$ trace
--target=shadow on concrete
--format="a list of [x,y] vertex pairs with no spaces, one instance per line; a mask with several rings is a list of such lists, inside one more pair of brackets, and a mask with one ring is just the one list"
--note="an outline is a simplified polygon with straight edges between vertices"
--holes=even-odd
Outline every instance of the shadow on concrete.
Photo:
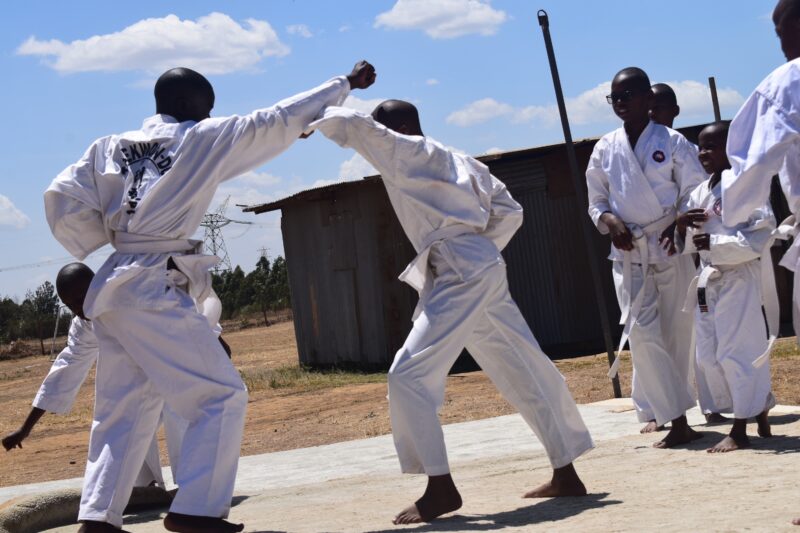
[[[138,524],[159,521],[163,519],[169,509],[169,504],[166,504],[157,508],[153,508],[145,510],[139,510],[133,509],[129,512],[127,508],[124,515],[124,521],[126,525],[133,524]],[[251,496],[241,495],[232,497],[232,506],[234,507],[242,503]],[[267,532],[270,533],[278,533],[276,532]]]
[[610,493],[596,493],[581,497],[552,498],[516,509],[493,514],[481,515],[454,515],[439,519],[432,523],[422,524],[417,527],[400,526],[390,529],[369,531],[368,533],[386,533],[395,532],[399,530],[416,533],[423,532],[450,531],[492,531],[512,527],[522,527],[547,522],[556,522],[579,514],[587,510],[600,508],[611,505],[622,504],[621,500],[606,500]]
[[[773,436],[769,438],[761,438],[756,433],[755,424],[748,424],[748,435],[750,438],[751,447],[747,449],[757,452],[767,452],[775,454],[783,454],[796,453],[800,452],[800,437],[796,436],[778,435],[775,434],[775,425],[779,425],[782,422],[775,423],[772,416],[770,418],[773,428]],[[676,446],[672,448],[678,450],[705,451],[713,446],[720,441],[728,434],[727,427],[723,427],[715,426],[720,429],[710,430],[702,427],[697,429],[704,436],[700,439],[696,440],[684,445]],[[794,417],[797,415],[784,415],[788,417]],[[782,423],[789,423],[793,422],[797,419]],[[773,417],[778,419],[782,417]]]

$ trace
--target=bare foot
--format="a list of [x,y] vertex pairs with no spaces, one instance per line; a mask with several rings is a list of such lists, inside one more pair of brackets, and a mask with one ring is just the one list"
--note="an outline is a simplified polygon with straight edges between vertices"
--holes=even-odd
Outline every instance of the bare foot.
[[554,470],[552,480],[526,493],[523,498],[540,498],[578,496],[585,496],[587,491],[583,483],[580,479],[572,464]]
[[684,415],[672,421],[672,427],[664,439],[653,444],[653,447],[664,449],[688,443],[695,440],[702,438],[702,434],[689,427],[685,415]]
[[730,418],[726,417],[719,413],[709,413],[705,414],[706,424],[709,425],[724,424],[730,422]]
[[108,523],[106,522],[83,520],[77,533],[129,533]]
[[238,533],[244,529],[244,525],[232,523],[217,517],[196,516],[169,512],[164,519],[164,526],[166,530],[174,532],[187,533]]
[[800,518],[795,518],[797,519],[792,520],[792,524],[795,525],[800,526]]
[[665,426],[658,426],[655,420],[650,420],[640,431],[641,434],[643,434],[661,431],[665,430]]
[[422,497],[414,504],[401,511],[393,520],[394,525],[429,522],[442,515],[459,509],[462,505],[462,499],[449,473],[445,475],[428,477],[428,484]]
[[771,426],[769,422],[768,417],[769,410],[767,409],[761,413],[756,417],[757,427],[757,432],[760,437],[767,438],[772,437]]
[[720,440],[721,441],[711,448],[707,449],[707,453],[724,453],[743,448],[746,448],[750,446],[749,438],[745,435],[743,439],[740,437],[735,438],[729,435]]

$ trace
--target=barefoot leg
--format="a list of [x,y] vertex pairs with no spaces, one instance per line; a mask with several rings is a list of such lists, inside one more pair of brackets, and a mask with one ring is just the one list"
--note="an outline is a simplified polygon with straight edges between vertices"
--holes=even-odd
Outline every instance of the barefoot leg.
[[769,409],[766,409],[756,417],[757,427],[757,431],[758,435],[764,438],[772,437],[771,428],[768,418]]
[[421,498],[394,517],[393,523],[397,525],[429,522],[442,515],[459,509],[462,504],[462,500],[450,474],[436,476],[429,476],[425,492]]
[[114,526],[110,523],[97,521],[83,520],[77,533],[128,533],[123,530]]
[[706,420],[706,424],[709,425],[722,424],[730,422],[730,418],[726,417],[719,413],[709,413],[704,415]]
[[734,420],[733,426],[729,434],[713,447],[708,449],[707,452],[712,453],[724,453],[751,446],[746,430],[747,419],[737,419]]
[[167,531],[186,533],[238,533],[244,529],[244,524],[234,524],[217,517],[210,517],[189,515],[169,512],[164,520],[164,526]]
[[693,430],[689,427],[685,414],[671,421],[672,426],[666,437],[662,440],[655,443],[653,446],[657,448],[670,448],[679,445],[686,444],[694,440],[702,438],[702,434]]
[[526,493],[523,497],[528,498],[541,498],[554,497],[577,496],[584,496],[588,493],[583,483],[580,479],[572,463],[563,467],[554,469],[551,481],[540,486]]
[[658,426],[655,420],[650,420],[640,431],[640,433],[644,434],[653,432],[662,431],[665,429],[665,426]]

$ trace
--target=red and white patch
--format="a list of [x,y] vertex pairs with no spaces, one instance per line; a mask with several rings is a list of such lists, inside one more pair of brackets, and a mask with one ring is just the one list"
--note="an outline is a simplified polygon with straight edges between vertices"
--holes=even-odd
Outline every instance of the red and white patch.
[[664,162],[666,158],[664,152],[657,150],[652,155],[653,160],[657,162],[658,163]]
[[721,198],[717,199],[716,199],[712,207],[712,210],[715,215],[720,216],[722,215],[722,202]]

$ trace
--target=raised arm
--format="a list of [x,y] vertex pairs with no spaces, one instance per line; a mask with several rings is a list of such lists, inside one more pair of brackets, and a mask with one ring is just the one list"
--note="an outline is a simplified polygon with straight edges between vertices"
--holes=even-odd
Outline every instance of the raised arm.
[[270,107],[257,110],[247,115],[205,120],[198,123],[190,134],[201,150],[210,155],[209,160],[218,161],[224,158],[225,164],[218,167],[217,181],[224,181],[257,167],[278,155],[294,143],[308,126],[326,107],[341,104],[352,89],[369,87],[375,80],[375,69],[365,60],[356,65],[350,75],[336,77],[313,89],[283,100]]
[[767,203],[770,189],[771,178],[780,171],[788,151],[800,141],[800,125],[797,114],[787,115],[782,108],[758,92],[754,92],[738,113],[730,125],[727,144],[727,153],[732,168],[722,173],[723,219],[728,226],[746,221],[754,211]]
[[710,251],[712,263],[718,265],[733,265],[743,263],[761,257],[775,227],[775,220],[770,208],[763,206],[752,213],[745,226],[739,229],[735,235],[710,235]]
[[319,130],[328,138],[340,146],[354,149],[376,168],[384,178],[390,180],[396,175],[397,156],[398,145],[407,137],[391,130],[375,121],[372,117],[349,108],[337,107],[332,106],[325,109],[320,118],[311,123],[309,129]]

